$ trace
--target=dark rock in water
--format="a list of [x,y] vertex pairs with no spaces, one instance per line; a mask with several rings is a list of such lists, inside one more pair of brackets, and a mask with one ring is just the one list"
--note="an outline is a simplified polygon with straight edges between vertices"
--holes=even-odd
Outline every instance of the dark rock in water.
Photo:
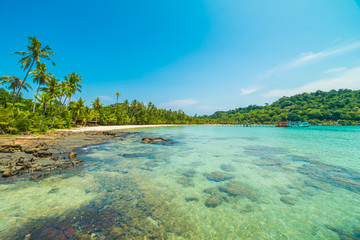
[[212,207],[210,208],[214,208],[216,207],[222,202],[223,198],[221,195],[217,194],[213,195],[211,195],[205,202],[205,206],[209,208]]
[[149,143],[152,144],[161,144],[168,143],[172,143],[174,142],[170,142],[170,139],[158,137],[143,137],[142,139],[142,143],[149,144]]
[[310,160],[300,156],[294,155],[290,155],[288,159],[295,162],[308,162],[306,163],[310,162]]
[[268,159],[256,159],[258,160],[253,160],[253,163],[258,166],[281,166],[281,162],[276,160]]
[[193,187],[194,185],[192,181],[192,178],[186,177],[185,176],[180,178],[177,180],[177,184],[178,183],[184,186],[185,187]]
[[235,169],[235,167],[230,164],[223,164],[219,167],[224,171],[229,172],[233,172]]
[[127,158],[142,158],[155,159],[155,158],[152,154],[146,153],[132,153],[130,154],[120,154],[120,156]]
[[337,234],[341,240],[359,240],[360,238],[360,232],[356,232],[350,233],[352,234],[346,232],[343,230],[336,228],[332,226],[328,225],[325,224],[324,226]]
[[215,195],[213,194],[218,194],[219,193],[219,189],[216,187],[212,187],[210,188],[204,189],[204,192],[208,194]]
[[196,161],[192,162],[188,165],[192,166],[197,167],[195,166],[200,166],[204,165],[204,162],[200,161]]
[[44,175],[40,174],[36,174],[38,175],[35,175],[29,178],[32,179],[34,179],[32,180],[40,178]]
[[283,195],[287,195],[291,193],[289,191],[285,189],[280,187],[276,187],[279,193],[279,194]]
[[194,177],[196,175],[196,171],[194,170],[189,170],[182,172],[182,175],[186,177]]
[[291,205],[295,205],[296,202],[295,201],[292,197],[286,196],[284,196],[279,199],[286,204]]
[[208,180],[217,182],[224,181],[228,180],[233,178],[233,174],[232,176],[231,174],[219,171],[215,171],[210,173],[205,174],[205,175]]
[[273,147],[258,145],[255,145],[251,146],[246,146],[245,149],[245,153],[249,155],[258,156],[267,156],[274,155],[283,154],[287,153],[287,150],[284,148]]
[[159,164],[157,162],[153,161],[149,161],[144,164],[148,167],[154,168],[152,167],[157,167]]
[[242,213],[249,213],[254,211],[253,207],[250,205],[246,205],[245,208],[240,211]]
[[245,197],[249,199],[254,201],[258,199],[259,197],[259,195],[252,189],[246,185],[242,183],[235,181],[231,181],[225,184],[226,185],[219,186],[219,190],[226,193],[230,196],[238,196]]
[[52,189],[47,193],[49,194],[58,192],[60,190],[58,188],[54,188]]
[[259,139],[258,137],[239,137],[242,139],[250,141],[255,141]]
[[327,183],[337,187],[346,189],[355,192],[360,193],[360,173],[355,171],[336,166],[331,165],[313,161],[313,162],[307,164],[303,164],[298,170],[299,173],[306,175],[314,180],[323,183]]
[[188,202],[192,202],[193,201],[197,202],[200,200],[196,197],[187,197],[184,199]]

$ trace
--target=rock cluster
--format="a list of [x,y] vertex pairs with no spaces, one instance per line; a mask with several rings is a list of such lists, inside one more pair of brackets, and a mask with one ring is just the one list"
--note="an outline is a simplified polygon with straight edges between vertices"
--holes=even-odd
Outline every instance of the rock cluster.
[[158,137],[143,137],[142,139],[142,143],[149,144],[162,144],[173,143],[170,139]]
[[[22,173],[31,173],[39,171],[47,171],[60,168],[63,169],[81,164],[82,160],[76,158],[76,154],[73,149],[89,145],[102,143],[111,138],[118,137],[122,137],[132,133],[110,132],[86,132],[82,133],[56,132],[35,137],[32,136],[28,137],[4,138],[0,140],[0,173],[4,178],[13,176]],[[47,173],[43,174],[29,174],[31,178],[35,179],[42,176],[47,175]]]
[[[82,161],[78,159],[70,159],[62,157],[58,154],[53,154],[55,149],[51,149],[54,151],[49,151],[49,147],[46,143],[42,143],[35,146],[24,147],[17,145],[0,145],[0,172],[4,178],[8,177],[13,176],[21,172],[26,172],[30,173],[38,171],[50,170],[62,167],[69,166],[79,165]],[[40,177],[44,175],[37,174],[30,177],[30,178],[35,179]]]
[[230,174],[225,172],[217,171],[216,171],[209,173],[205,174],[205,176],[208,180],[212,181],[219,182],[231,179],[232,177],[233,179],[233,175]]

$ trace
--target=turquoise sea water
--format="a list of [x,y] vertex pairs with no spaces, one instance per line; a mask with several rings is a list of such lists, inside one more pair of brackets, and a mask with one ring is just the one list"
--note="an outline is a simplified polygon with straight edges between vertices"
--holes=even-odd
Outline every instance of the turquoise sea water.
[[[123,139],[114,139],[105,144],[79,149],[79,157],[85,160],[82,166],[66,170],[39,180],[0,180],[0,239],[35,239],[360,239],[360,127],[314,126],[307,128],[292,128],[217,126],[187,126],[144,129]],[[169,137],[175,144],[162,145],[142,144],[140,139],[145,136]]]

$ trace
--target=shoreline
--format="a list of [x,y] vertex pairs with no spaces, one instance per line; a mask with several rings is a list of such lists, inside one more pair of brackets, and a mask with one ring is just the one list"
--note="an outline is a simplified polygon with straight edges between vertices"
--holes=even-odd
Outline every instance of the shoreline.
[[54,131],[56,131],[63,132],[61,131],[68,132],[80,132],[99,131],[109,131],[122,130],[133,129],[144,128],[163,127],[171,127],[186,126],[186,124],[161,124],[157,125],[123,125],[103,126],[91,126],[81,127],[70,129],[59,129]]
[[135,134],[135,132],[121,132],[114,130],[100,130],[96,131],[92,131],[55,131],[51,133],[47,133],[42,135],[20,136],[13,136],[0,139],[0,173],[3,179],[11,178],[15,176],[26,177],[31,179],[35,179],[48,176],[56,170],[55,174],[70,167],[80,166],[83,160],[75,158],[81,147],[98,144],[102,144],[113,138],[124,138],[130,134]]
[[[56,170],[60,172],[70,167],[79,166],[84,161],[75,157],[80,150],[80,148],[92,145],[102,144],[113,138],[121,138],[123,141],[127,135],[136,133],[138,132],[126,131],[122,132],[121,130],[126,130],[157,127],[170,127],[185,126],[181,124],[162,124],[160,125],[129,125],[81,127],[70,129],[59,129],[54,131],[41,134],[21,135],[13,135],[0,138],[0,173],[3,179],[7,179],[15,176],[26,177],[32,179],[36,179],[48,176]],[[160,138],[160,141],[165,140]]]

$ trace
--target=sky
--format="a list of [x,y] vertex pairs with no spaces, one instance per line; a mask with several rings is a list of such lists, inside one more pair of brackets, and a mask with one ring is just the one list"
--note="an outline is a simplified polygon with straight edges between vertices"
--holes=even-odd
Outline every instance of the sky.
[[[85,0],[60,1],[28,0],[10,1],[0,0],[1,11],[0,20],[1,31],[0,46],[0,76],[15,76],[23,78],[25,74],[18,63],[19,56],[11,55],[14,51],[25,50],[28,43],[27,36],[36,36],[43,45],[49,45],[56,54],[52,57],[56,64],[55,68],[48,63],[48,70],[61,80],[68,74],[74,72],[82,76],[82,92],[73,98],[85,98],[87,106],[98,96],[105,105],[116,102],[115,92],[122,94],[120,101],[136,99],[145,103],[152,102],[158,107],[176,110],[181,109],[191,115],[211,114],[219,110],[228,110],[253,104],[262,105],[273,102],[282,97],[305,92],[346,88],[351,89],[360,89],[360,2],[356,0],[271,0],[152,0],[105,0],[101,1]],[[34,90],[24,94],[29,97],[34,95]]]

